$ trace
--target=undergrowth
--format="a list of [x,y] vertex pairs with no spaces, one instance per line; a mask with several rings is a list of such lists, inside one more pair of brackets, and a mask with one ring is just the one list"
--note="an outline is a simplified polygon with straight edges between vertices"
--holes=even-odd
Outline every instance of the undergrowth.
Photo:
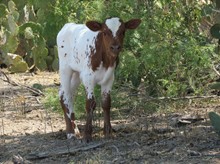
[[[112,90],[111,95],[112,102],[111,105],[111,114],[114,119],[121,119],[125,114],[132,115],[132,113],[138,113],[146,115],[150,115],[154,113],[170,113],[179,110],[183,109],[183,110],[193,103],[197,102],[190,99],[186,99],[175,101],[169,99],[165,100],[155,99],[151,100],[144,94],[140,94],[140,92],[144,92],[140,89],[133,89],[132,85],[126,84],[120,84],[116,82]],[[59,101],[58,88],[51,87],[53,88],[48,88],[44,90],[45,97],[43,99],[44,108],[63,114],[63,112]],[[84,88],[81,84],[74,99],[74,111],[76,119],[80,119],[85,116],[86,112],[85,111],[85,105],[86,97]],[[96,109],[94,112],[94,119],[98,119],[102,117],[101,98],[101,90],[100,86],[96,86],[95,91]],[[208,100],[204,102],[207,103]],[[126,111],[126,113],[122,112]]]

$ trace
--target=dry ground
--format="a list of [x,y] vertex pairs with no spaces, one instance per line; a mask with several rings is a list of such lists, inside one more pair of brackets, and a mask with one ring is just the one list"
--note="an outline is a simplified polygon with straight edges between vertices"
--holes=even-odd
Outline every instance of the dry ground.
[[[119,120],[117,116],[112,118],[112,125],[114,129],[113,139],[105,139],[102,135],[102,119],[95,120],[94,127],[94,141],[87,144],[80,141],[82,140],[65,140],[65,124],[62,115],[45,109],[41,101],[41,96],[36,96],[29,90],[25,86],[31,86],[35,83],[39,83],[46,87],[56,87],[53,80],[58,80],[58,75],[54,73],[43,72],[36,75],[27,73],[23,74],[6,74],[10,79],[23,86],[13,86],[8,83],[3,81],[4,76],[0,74],[0,163],[8,164],[13,163],[37,163],[41,164],[46,163],[143,163],[220,163],[220,143],[219,136],[214,132],[207,115],[209,111],[220,111],[220,103],[218,99],[193,101],[183,109],[177,109],[172,112],[161,111],[156,113],[148,114],[139,109],[116,109],[121,116]],[[83,131],[84,120],[78,122],[80,130]],[[187,115],[190,115],[191,123],[182,118]],[[181,117],[184,122],[179,122]]]

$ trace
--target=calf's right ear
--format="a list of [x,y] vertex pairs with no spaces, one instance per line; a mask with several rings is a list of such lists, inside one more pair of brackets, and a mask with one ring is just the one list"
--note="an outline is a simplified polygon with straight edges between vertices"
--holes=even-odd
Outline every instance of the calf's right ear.
[[140,19],[132,19],[127,22],[125,24],[126,29],[135,29],[140,25],[141,21]]
[[87,23],[86,21],[86,26],[91,30],[95,32],[98,31],[100,31],[102,27],[102,24],[98,22],[94,21],[88,21]]

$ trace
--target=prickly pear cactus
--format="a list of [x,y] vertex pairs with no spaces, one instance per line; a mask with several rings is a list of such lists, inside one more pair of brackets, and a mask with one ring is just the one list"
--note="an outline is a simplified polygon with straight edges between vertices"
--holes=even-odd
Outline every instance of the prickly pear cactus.
[[9,67],[9,71],[13,73],[17,73],[26,72],[28,70],[28,66],[26,62],[25,62],[21,56],[14,54],[8,53],[5,59],[5,64],[6,62]]
[[215,130],[218,135],[220,135],[220,115],[214,112],[209,112],[209,116],[211,123]]
[[44,46],[35,46],[34,48],[33,46],[32,53],[32,57],[34,61],[34,65],[41,70],[45,70],[47,67],[46,60],[48,53],[48,51],[46,47]]
[[32,22],[27,22],[29,23],[25,23],[19,27],[19,32],[20,34],[24,34],[27,29],[31,30],[29,29],[31,29],[33,33],[40,35],[42,35],[43,31],[43,30],[42,26],[38,23]]
[[59,67],[59,63],[58,58],[56,58],[53,60],[52,67],[53,71],[58,71]]
[[27,27],[24,32],[24,35],[26,39],[34,39],[34,35],[33,31],[31,27]]
[[6,36],[5,31],[3,27],[1,27],[0,32],[0,46],[5,44],[6,42]]
[[209,85],[210,89],[220,90],[220,82],[217,82],[213,83]]
[[59,67],[59,62],[58,57],[57,46],[53,46],[55,47],[49,49],[50,53],[49,51],[50,56],[47,57],[47,64],[48,68],[49,68],[54,71],[58,71]]
[[8,2],[8,7],[9,11],[8,18],[8,23],[9,29],[11,33],[11,35],[15,36],[17,35],[19,30],[18,26],[16,22],[17,22],[19,18],[19,13],[16,11],[17,9],[15,4],[12,0]]
[[[32,45],[27,45],[31,48],[31,52],[28,55],[29,58],[33,59],[34,64],[37,68],[41,70],[45,70],[47,68],[46,59],[47,61],[48,51],[46,47],[46,42],[44,38],[42,36],[43,30],[42,26],[38,23],[30,22],[26,23],[24,23],[24,24],[20,26],[19,31],[20,34],[23,35],[26,40],[28,40],[28,42],[32,42],[34,44]],[[31,65],[30,62],[29,64]]]
[[6,14],[7,16],[8,11],[7,10],[7,6],[3,4],[0,4],[0,16],[1,20],[0,18],[0,23],[3,23],[3,19],[5,16]]
[[[53,0],[49,0],[42,3],[41,1],[37,1],[7,0],[3,0],[0,4],[0,49],[1,53],[0,58],[0,63],[5,63],[8,67],[12,68],[13,63],[8,64],[8,53],[15,53],[23,57],[29,66],[35,65],[37,67],[41,70],[44,70],[50,67],[54,71],[58,70],[58,57],[52,53],[48,53],[48,48],[46,47],[51,47],[55,45],[54,37],[53,33],[57,33],[56,28],[53,28],[54,20],[52,16],[49,22],[45,19],[45,15],[51,14],[53,17],[53,13],[47,8],[52,7],[52,9],[57,2]],[[47,39],[47,44],[45,40],[45,39]],[[11,69],[14,71],[16,69]],[[45,23],[47,24],[45,27]]]
[[[7,57],[7,53],[14,53],[16,50],[18,46],[19,42],[17,36],[19,29],[19,28],[16,22],[17,21],[19,17],[19,13],[15,10],[17,10],[15,3],[11,0],[8,3],[8,8],[6,5],[2,4],[0,6],[0,11],[1,19],[0,23],[2,24],[0,34],[0,48],[2,52],[1,61],[7,65],[7,61],[6,64],[5,61]],[[1,14],[5,14],[3,15],[1,15]]]

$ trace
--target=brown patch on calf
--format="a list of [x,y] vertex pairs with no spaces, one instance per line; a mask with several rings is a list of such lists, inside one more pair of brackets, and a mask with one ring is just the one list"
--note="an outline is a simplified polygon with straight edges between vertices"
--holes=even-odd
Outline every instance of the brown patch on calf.
[[73,113],[71,113],[71,123],[74,130],[76,127],[76,125],[74,121],[75,121],[75,114]]
[[[101,52],[99,52],[101,48],[101,46],[98,50],[96,47],[96,53],[95,50],[92,48],[90,48],[91,53],[90,51],[91,59],[91,66],[93,71],[95,71],[100,65],[102,60],[101,55],[102,55]],[[97,45],[97,42],[96,43]]]
[[69,110],[64,103],[63,96],[63,94],[60,98],[60,103],[65,114],[67,114],[65,113],[69,114]]
[[[113,67],[116,62],[116,66],[119,62],[119,59],[118,54],[117,54],[113,56],[109,50],[105,48],[103,40],[105,39],[102,32],[100,32],[97,37],[95,44],[95,50],[91,48],[90,47],[91,58],[91,62],[92,70],[95,71],[100,65],[102,61],[103,63],[103,65],[106,69],[110,67]],[[122,40],[123,42],[123,39]]]

